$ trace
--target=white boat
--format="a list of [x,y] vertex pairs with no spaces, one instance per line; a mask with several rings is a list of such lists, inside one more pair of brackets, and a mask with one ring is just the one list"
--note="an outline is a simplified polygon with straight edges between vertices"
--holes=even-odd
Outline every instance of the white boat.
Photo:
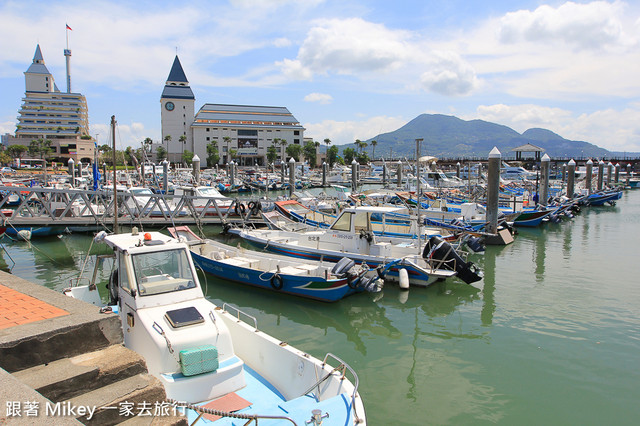
[[[390,268],[386,271],[385,279],[399,282],[402,288],[411,285],[425,287],[437,281],[457,275],[467,283],[475,282],[481,278],[471,263],[466,261],[445,241],[438,236],[430,237],[439,239],[449,250],[440,257],[436,255],[423,244],[424,238],[412,239],[375,235],[376,228],[373,223],[377,213],[389,211],[383,207],[345,208],[331,226],[326,229],[318,229],[296,232],[281,230],[249,229],[229,229],[228,232],[239,236],[258,247],[277,253],[307,259],[337,262],[345,256],[373,268],[383,266]],[[387,233],[397,226],[391,222],[380,224]]]
[[[267,424],[366,425],[364,406],[358,391],[358,379],[354,371],[336,356],[328,353],[322,361],[258,330],[256,319],[226,304],[219,308],[205,298],[187,244],[157,232],[139,234],[135,231],[129,234],[107,235],[100,232],[95,240],[103,241],[114,250],[116,268],[110,277],[109,292],[122,322],[125,346],[143,355],[150,373],[162,382],[168,399],[184,402],[190,424],[206,409],[221,411],[221,405],[231,400],[238,403],[232,413],[223,412],[219,425],[235,424],[233,416]],[[340,364],[335,368],[326,363],[330,359]],[[252,325],[240,320],[241,315],[252,320]],[[348,370],[353,381],[345,375]]]

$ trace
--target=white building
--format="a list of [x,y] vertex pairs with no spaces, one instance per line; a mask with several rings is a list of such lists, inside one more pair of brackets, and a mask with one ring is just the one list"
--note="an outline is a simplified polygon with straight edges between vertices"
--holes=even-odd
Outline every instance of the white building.
[[169,162],[180,162],[185,149],[199,156],[204,167],[206,163],[207,153],[206,146],[216,141],[220,157],[219,164],[225,164],[230,161],[232,153],[240,165],[267,165],[267,148],[274,145],[278,153],[278,161],[282,161],[286,145],[293,144],[302,145],[304,129],[286,107],[212,104],[207,103],[194,115],[195,98],[179,60],[176,56],[161,97],[161,120],[163,147],[167,150]]
[[[67,75],[67,92],[61,92],[57,87],[53,76],[46,67],[41,50],[38,45],[31,65],[25,73],[25,96],[20,110],[15,135],[7,138],[7,145],[19,144],[29,146],[32,140],[50,140],[52,151],[48,157],[63,161],[73,158],[75,162],[92,162],[94,157],[94,142],[89,133],[88,111],[86,99],[82,94],[70,92],[70,77]],[[70,56],[70,52],[67,48],[64,54]]]

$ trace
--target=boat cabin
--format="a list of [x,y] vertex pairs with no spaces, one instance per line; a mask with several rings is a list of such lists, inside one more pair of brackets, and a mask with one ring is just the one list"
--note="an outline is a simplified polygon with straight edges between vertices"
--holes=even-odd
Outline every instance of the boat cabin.
[[[215,306],[205,299],[195,269],[188,246],[184,243],[158,232],[139,233],[135,230],[131,233],[104,236],[96,240],[102,240],[114,250],[115,266],[109,281],[109,291],[112,303],[116,302],[123,329],[125,346],[141,354],[145,359],[150,373],[158,377],[165,387],[169,398],[179,397],[194,401],[200,401],[214,398],[244,386],[243,362],[235,356],[230,334],[223,321],[218,319]],[[198,367],[205,370],[193,371],[194,367],[182,358],[187,356],[204,357],[209,362]]]

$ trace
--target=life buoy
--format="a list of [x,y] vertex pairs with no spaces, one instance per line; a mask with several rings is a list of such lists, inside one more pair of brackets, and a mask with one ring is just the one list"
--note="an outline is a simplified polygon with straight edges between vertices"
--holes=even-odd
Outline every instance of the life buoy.
[[242,203],[237,202],[235,206],[235,214],[238,215],[244,216],[246,212],[246,206]]
[[283,279],[280,275],[276,273],[271,277],[270,282],[271,286],[275,289],[280,291],[283,287]]

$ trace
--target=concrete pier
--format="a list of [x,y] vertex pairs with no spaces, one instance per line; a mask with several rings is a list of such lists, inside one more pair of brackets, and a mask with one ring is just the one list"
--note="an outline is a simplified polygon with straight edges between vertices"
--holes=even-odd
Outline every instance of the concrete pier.
[[[0,272],[0,383],[0,396],[8,405],[3,404],[0,420],[0,424],[72,425],[85,424],[117,424],[137,419],[135,416],[121,416],[119,410],[106,408],[127,402],[133,404],[164,402],[166,395],[160,381],[148,374],[144,360],[136,353],[122,346],[123,337],[119,316],[112,313],[100,313],[99,308],[4,272]],[[90,420],[88,414],[75,410],[73,414],[47,412],[47,408],[58,405],[95,408]],[[143,419],[158,424],[187,424],[183,417],[152,417]],[[25,401],[32,401],[30,416],[25,415]]]

